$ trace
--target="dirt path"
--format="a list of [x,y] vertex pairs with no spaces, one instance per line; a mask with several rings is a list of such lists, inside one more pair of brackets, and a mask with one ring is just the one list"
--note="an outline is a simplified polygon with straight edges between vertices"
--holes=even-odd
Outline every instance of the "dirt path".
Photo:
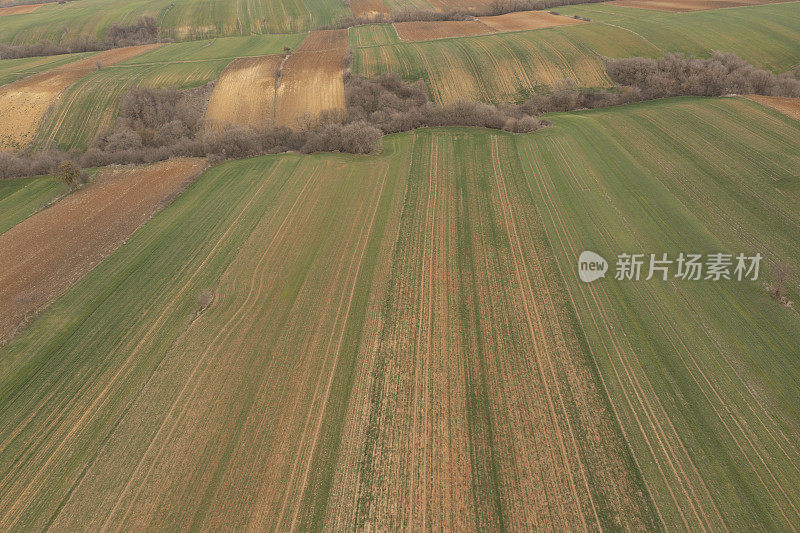
[[201,171],[205,164],[201,159],[178,159],[145,167],[105,171],[91,185],[65,198],[51,207],[30,217],[0,236],[0,339],[6,339],[24,321],[57,297],[122,244],[143,223],[190,179]]

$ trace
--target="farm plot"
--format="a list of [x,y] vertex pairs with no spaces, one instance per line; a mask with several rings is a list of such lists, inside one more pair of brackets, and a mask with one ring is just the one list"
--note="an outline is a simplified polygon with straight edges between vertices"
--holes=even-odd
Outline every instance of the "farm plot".
[[146,167],[101,173],[95,182],[21,222],[0,235],[0,342],[10,336],[20,324],[60,295],[121,244],[191,177],[201,171],[205,163],[201,160],[176,160]]
[[[563,32],[585,35],[596,29],[602,29],[601,33],[606,35],[605,41],[611,41],[619,35],[626,33],[656,48],[658,56],[673,52],[681,52],[701,57],[707,57],[714,51],[733,52],[758,67],[780,73],[795,67],[800,60],[800,1],[774,4],[687,13],[670,13],[613,6],[608,4],[597,4],[559,8],[560,13],[568,15],[577,14],[591,19],[595,23],[557,29]],[[603,40],[595,38],[591,44],[603,56]]]
[[227,67],[215,86],[209,102],[205,117],[206,122],[220,124],[239,124],[255,126],[273,120],[275,111],[276,77],[284,57],[280,55],[259,57],[237,59]]
[[437,39],[482,35],[494,33],[493,29],[477,20],[469,20],[467,21],[425,21],[403,22],[394,23],[393,25],[400,39],[404,41],[423,41]]
[[25,147],[33,141],[38,125],[48,109],[57,99],[60,93],[76,81],[96,70],[98,64],[114,64],[154,48],[160,45],[145,45],[111,50],[37,74],[5,86],[0,91],[0,149],[10,150]]
[[785,2],[787,0],[614,0],[610,5],[663,11],[686,12],[754,5]]
[[497,31],[502,32],[532,30],[550,27],[577,24],[584,22],[573,18],[557,15],[544,11],[520,11],[497,16],[483,17],[476,19]]
[[[537,207],[595,363],[662,523],[669,529],[710,530],[745,527],[767,530],[791,530],[800,527],[800,423],[800,347],[796,333],[800,328],[800,316],[771,299],[759,282],[675,280],[673,264],[669,280],[616,281],[614,262],[619,253],[668,253],[673,260],[680,253],[762,253],[762,280],[768,280],[770,265],[782,260],[799,267],[800,189],[796,170],[800,161],[800,124],[742,99],[680,99],[593,112],[552,116],[555,126],[542,134],[517,138],[530,200]],[[582,250],[591,250],[611,261],[606,278],[587,285],[577,279],[577,259]],[[792,283],[793,294],[798,294],[798,282]]]
[[67,54],[52,56],[0,60],[0,86],[16,81],[22,78],[72,62],[87,57],[90,53],[81,53],[77,54]]
[[194,61],[170,63],[150,63],[105,67],[80,80],[63,93],[56,104],[50,110],[38,131],[35,148],[44,148],[52,144],[62,149],[86,149],[97,134],[113,124],[124,96],[134,86],[162,88],[171,87],[182,89],[199,86],[217,79],[230,61],[223,59],[208,61]]
[[350,9],[354,16],[372,19],[380,15],[387,15],[391,14],[391,11],[382,0],[350,0]]
[[551,28],[537,31],[481,36],[477,37],[360,48],[356,50],[354,71],[363,76],[372,77],[387,72],[395,72],[407,79],[424,79],[428,84],[431,95],[438,102],[450,102],[467,99],[495,102],[522,101],[534,92],[546,90],[565,79],[571,79],[580,86],[597,87],[610,85],[600,58],[583,43]]
[[26,14],[31,13],[44,5],[45,4],[26,4],[28,5],[23,5],[4,7],[0,6],[0,17],[5,16],[9,16]]
[[275,115],[276,123],[282,125],[293,125],[300,121],[313,120],[323,111],[337,112],[344,109],[343,61],[349,42],[346,30],[333,30],[329,31],[313,31],[284,63],[278,88]]
[[0,352],[0,491],[0,526],[122,528],[351,529],[370,524],[379,529],[430,527],[478,529],[505,524],[559,528],[655,527],[645,495],[570,317],[533,205],[520,196],[522,178],[512,135],[464,129],[430,130],[386,138],[382,156],[284,155],[230,162],[209,171]]
[[367,25],[356,26],[349,28],[348,33],[351,47],[355,48],[359,47],[391,44],[398,43],[399,39],[393,25],[391,24],[371,24]]
[[0,235],[4,232],[67,192],[67,186],[51,177],[37,177],[33,178],[19,178],[0,181]]
[[747,98],[765,106],[772,108],[784,114],[797,120],[800,120],[800,98],[777,97],[758,95],[748,95]]
[[295,49],[307,35],[300,33],[278,35],[257,35],[246,37],[231,37],[167,44],[155,50],[126,61],[124,65],[143,64],[192,62],[226,59],[230,61],[239,58],[279,54],[284,53],[284,47]]

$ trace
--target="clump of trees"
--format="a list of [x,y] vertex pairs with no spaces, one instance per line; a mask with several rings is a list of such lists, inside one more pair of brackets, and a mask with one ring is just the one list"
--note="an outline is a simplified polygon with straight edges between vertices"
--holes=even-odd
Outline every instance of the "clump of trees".
[[493,128],[520,133],[534,131],[548,123],[532,116],[519,107],[513,106],[500,107],[479,102],[458,102],[450,104],[439,104],[428,101],[427,85],[421,80],[408,84],[395,74],[385,74],[372,80],[351,75],[345,76],[346,121],[363,121],[373,125],[386,134],[409,130],[426,126],[469,126]]
[[107,31],[103,40],[87,36],[81,36],[63,41],[57,44],[47,40],[27,45],[18,45],[0,44],[0,59],[11,59],[96,51],[106,50],[114,48],[159,42],[159,29],[157,21],[151,16],[140,16],[137,21],[129,25],[113,24]]

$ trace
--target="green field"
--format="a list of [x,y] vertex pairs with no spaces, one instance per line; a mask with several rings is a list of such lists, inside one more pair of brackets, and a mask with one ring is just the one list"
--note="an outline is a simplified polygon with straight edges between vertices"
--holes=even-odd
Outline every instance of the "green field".
[[268,55],[282,52],[284,46],[296,47],[303,39],[303,33],[279,36],[271,35],[242,38],[226,38],[203,41],[169,44],[120,64],[106,67],[81,79],[70,87],[49,111],[38,132],[36,147],[42,148],[52,144],[64,150],[77,148],[85,151],[95,136],[113,123],[124,95],[134,86],[183,89],[196,87],[218,79],[219,75],[233,58],[260,55]]
[[663,13],[640,9],[622,8],[599,4],[558,8],[559,12],[573,14],[578,13],[594,21],[586,24],[504,34],[377,46],[382,34],[371,35],[368,29],[361,28],[350,38],[355,50],[353,72],[370,77],[387,72],[396,72],[407,80],[423,79],[428,83],[432,97],[441,102],[449,102],[460,99],[477,99],[489,102],[519,102],[534,92],[547,92],[562,80],[569,79],[584,87],[602,87],[611,85],[604,72],[602,57],[616,58],[637,56],[656,57],[673,52],[682,52],[706,58],[714,50],[734,52],[758,67],[781,72],[791,69],[800,62],[800,2],[689,13]]
[[279,1],[231,0],[134,0],[123,2],[112,0],[81,0],[62,4],[50,3],[31,13],[3,17],[0,26],[0,42],[19,44],[33,43],[45,39],[55,42],[83,35],[102,37],[113,23],[130,24],[142,15],[155,16],[162,29],[162,37],[177,40],[230,36],[244,36],[266,33],[288,33],[304,31],[332,22],[338,17],[350,12],[340,0],[303,0]]
[[83,58],[91,54],[67,54],[63,55],[15,59],[0,60],[0,86],[17,80],[18,79],[63,65]]
[[395,44],[400,42],[399,38],[394,28],[391,24],[371,24],[367,25],[355,26],[349,29],[349,37],[352,48]]
[[38,177],[36,178],[23,178],[7,180],[0,180],[0,235],[67,191],[67,186],[51,177]]
[[[527,136],[464,128],[429,129],[386,137],[380,156],[280,155],[231,162],[213,168],[40,316],[20,337],[0,351],[0,528],[217,528],[348,529],[370,525],[378,529],[504,529],[536,524],[555,529],[637,527],[782,530],[800,526],[800,364],[800,315],[771,301],[759,282],[617,281],[609,276],[590,285],[577,281],[576,256],[587,248],[610,259],[621,253],[762,252],[766,268],[781,258],[799,267],[800,185],[800,123],[743,99],[675,99],[597,111],[552,115],[553,127]],[[198,315],[198,295],[213,292],[213,302]],[[449,497],[430,507],[425,495]]]

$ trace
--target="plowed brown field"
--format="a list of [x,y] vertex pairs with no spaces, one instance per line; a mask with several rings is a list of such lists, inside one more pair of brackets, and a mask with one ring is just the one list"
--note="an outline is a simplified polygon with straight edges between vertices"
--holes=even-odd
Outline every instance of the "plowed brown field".
[[343,59],[349,44],[346,30],[330,30],[328,31],[312,31],[294,54],[290,56],[284,64],[277,96],[275,119],[278,125],[293,125],[302,120],[313,120],[321,111],[344,110]]
[[685,12],[725,8],[785,2],[787,0],[616,0],[608,4],[614,5],[663,11],[681,12]]
[[206,165],[202,159],[177,159],[144,167],[104,171],[91,185],[66,197],[52,206],[32,216],[0,235],[0,340],[7,338],[28,317],[60,295],[119,246],[191,178],[199,173]]
[[349,46],[348,30],[316,30],[310,32],[297,49],[297,52],[321,51],[336,50],[346,50]]
[[531,30],[564,25],[568,25],[581,23],[582,21],[570,17],[555,15],[545,11],[524,11],[522,12],[515,12],[502,15],[478,18],[478,20],[500,32],[518,31]]
[[468,21],[427,21],[399,22],[394,24],[395,29],[400,39],[406,41],[421,41],[448,38],[490,34],[495,32],[493,29],[477,20],[470,20]]
[[351,0],[350,4],[350,8],[354,16],[371,18],[380,15],[387,15],[391,14],[391,10],[386,6],[382,0]]
[[43,4],[31,4],[27,5],[22,5],[6,7],[0,7],[0,16],[6,16],[24,14],[30,13],[40,8]]
[[97,61],[106,66],[123,61],[162,45],[158,44],[150,44],[109,50],[92,56],[18,81],[0,88],[0,148],[5,150],[22,148],[33,141],[39,123],[49,107],[55,102],[62,90],[97,68]]
[[745,97],[765,106],[772,108],[786,115],[795,119],[800,120],[800,98],[778,97],[772,96],[752,95],[748,95]]
[[212,124],[231,124],[256,125],[272,120],[274,115],[276,75],[283,59],[282,55],[272,55],[268,56],[243,58],[235,60],[225,69],[215,87],[209,102],[205,119]]

